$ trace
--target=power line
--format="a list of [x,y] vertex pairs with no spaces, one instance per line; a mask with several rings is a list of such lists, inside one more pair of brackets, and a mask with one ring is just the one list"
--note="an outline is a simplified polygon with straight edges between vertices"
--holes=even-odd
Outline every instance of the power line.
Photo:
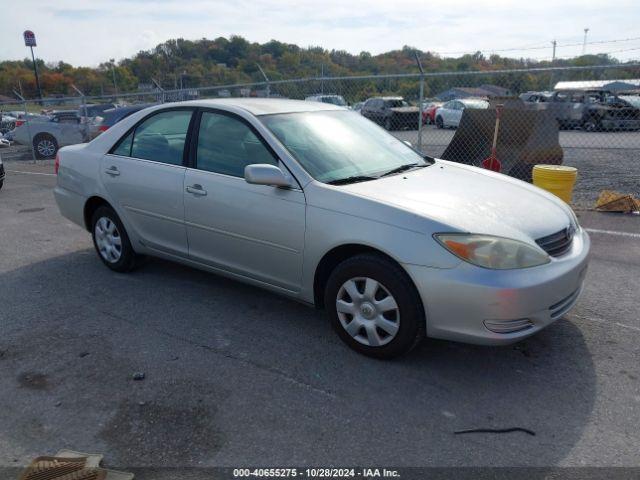
[[[590,56],[605,55],[632,51],[636,51],[640,50],[640,47],[633,47],[635,48],[630,48],[600,52],[589,53]],[[576,58],[582,55],[565,55],[563,56],[556,56],[555,58],[556,60],[561,59],[569,59]],[[541,61],[552,59],[552,57],[547,56],[543,57],[536,57],[528,58],[528,60],[532,60]]]
[[[549,48],[548,46],[530,46],[528,47],[493,49],[476,50],[471,52],[469,51],[445,52],[431,52],[441,55],[452,55],[457,54],[461,55],[468,54],[472,54],[478,52],[497,52],[518,51],[541,50]],[[640,37],[631,37],[629,38],[595,41],[563,44],[558,44],[556,48],[572,47],[579,46],[626,42],[640,40]]]

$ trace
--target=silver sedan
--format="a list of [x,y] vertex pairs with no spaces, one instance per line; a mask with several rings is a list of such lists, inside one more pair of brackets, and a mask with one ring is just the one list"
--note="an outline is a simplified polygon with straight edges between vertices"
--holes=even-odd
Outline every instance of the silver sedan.
[[345,343],[362,353],[387,359],[407,351],[425,336],[488,345],[506,344],[526,338],[563,316],[578,301],[588,262],[589,238],[569,206],[543,190],[500,174],[423,156],[358,114],[341,107],[317,102],[261,99],[220,99],[167,104],[142,110],[121,121],[89,144],[65,147],[58,153],[56,198],[61,214],[90,231],[99,257],[106,266],[119,273],[134,269],[142,255],[162,257],[263,287],[325,309],[334,328]]

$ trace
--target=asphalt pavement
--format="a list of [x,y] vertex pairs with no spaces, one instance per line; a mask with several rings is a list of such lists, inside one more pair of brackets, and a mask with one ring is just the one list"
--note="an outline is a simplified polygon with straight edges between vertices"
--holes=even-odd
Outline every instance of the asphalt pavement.
[[[65,448],[105,454],[105,461],[113,468],[318,465],[405,466],[640,466],[640,308],[640,217],[579,211],[582,225],[591,230],[592,258],[583,295],[573,312],[528,340],[509,347],[480,347],[430,339],[398,361],[377,361],[359,355],[345,347],[328,326],[324,313],[262,290],[154,258],[133,273],[124,275],[108,271],[95,256],[88,232],[60,217],[52,195],[52,163],[35,165],[10,161],[0,200],[0,467],[23,466],[35,457]],[[454,435],[454,430],[514,427],[532,430],[535,436],[522,433]],[[132,379],[137,372],[145,373],[143,381]]]

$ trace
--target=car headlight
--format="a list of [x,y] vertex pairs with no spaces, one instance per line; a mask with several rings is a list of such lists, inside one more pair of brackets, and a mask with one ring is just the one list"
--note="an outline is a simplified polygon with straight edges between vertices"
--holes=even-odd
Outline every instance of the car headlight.
[[532,267],[542,265],[550,262],[550,257],[541,249],[520,241],[506,238],[480,234],[453,234],[435,234],[434,238],[450,252],[465,261],[478,266],[491,269],[515,269]]

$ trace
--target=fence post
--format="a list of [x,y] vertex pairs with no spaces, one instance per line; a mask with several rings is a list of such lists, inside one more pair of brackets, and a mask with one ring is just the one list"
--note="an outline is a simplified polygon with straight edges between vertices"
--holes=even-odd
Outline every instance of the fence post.
[[27,102],[25,98],[19,93],[14,89],[13,91],[14,95],[22,101],[25,114],[25,122],[27,130],[33,162],[35,163],[36,159],[35,152],[35,148],[33,144],[33,138],[32,140],[30,125],[28,115]]
[[86,103],[86,98],[83,92],[79,89],[73,84],[70,86],[80,95],[81,103],[82,110],[84,111],[84,124],[80,121],[80,130],[83,136],[83,141],[87,141],[89,133],[88,115],[88,111]]
[[422,66],[417,52],[414,52],[417,63],[420,71],[419,92],[419,108],[418,131],[418,150],[422,152],[422,138],[423,116],[424,87],[425,78],[424,75],[424,71]]
[[270,98],[270,83],[269,79],[259,64],[256,64],[260,72],[264,78],[266,83],[266,97],[269,98]]

